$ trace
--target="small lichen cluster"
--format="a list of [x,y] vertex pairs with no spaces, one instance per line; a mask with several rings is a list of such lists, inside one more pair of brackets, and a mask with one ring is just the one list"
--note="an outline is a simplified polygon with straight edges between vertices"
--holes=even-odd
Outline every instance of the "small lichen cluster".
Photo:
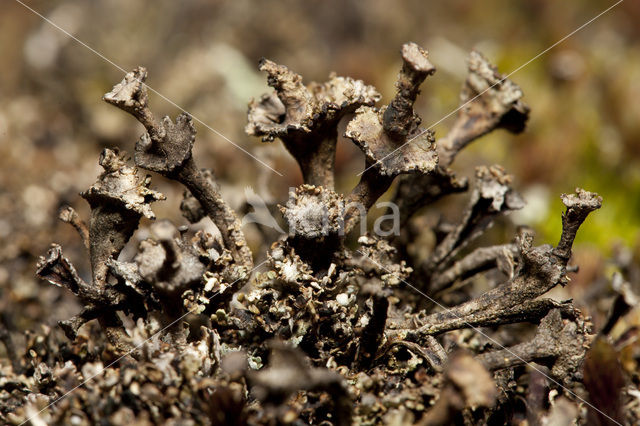
[[[27,362],[3,369],[0,378],[3,395],[0,419],[17,424],[29,419],[58,424],[259,424],[431,424],[504,422],[511,414],[512,402],[522,396],[516,382],[528,373],[523,366],[534,361],[553,381],[548,385],[578,405],[582,362],[592,338],[591,323],[569,301],[559,302],[543,297],[551,288],[569,284],[571,246],[580,224],[602,203],[599,195],[582,190],[564,197],[563,233],[557,246],[534,246],[532,232],[523,227],[509,244],[468,249],[496,219],[524,206],[507,173],[499,166],[477,168],[473,186],[449,168],[458,152],[474,140],[498,128],[522,132],[529,112],[518,86],[501,75],[481,54],[472,51],[458,115],[449,134],[437,140],[433,131],[424,128],[413,106],[424,80],[435,72],[426,51],[413,43],[404,44],[396,95],[388,105],[375,106],[381,97],[375,88],[355,79],[331,75],[328,82],[304,85],[301,76],[269,60],[259,62],[274,92],[249,103],[247,132],[269,142],[280,139],[300,165],[304,181],[279,208],[290,231],[265,247],[267,267],[257,268],[236,214],[221,197],[212,172],[198,169],[192,154],[196,131],[188,114],[157,120],[148,106],[144,68],[136,68],[103,99],[137,118],[146,130],[134,147],[134,169],[122,152],[105,149],[99,162],[105,170],[83,195],[92,210],[88,225],[69,207],[60,216],[76,228],[85,242],[92,268],[92,283],[84,282],[56,244],[38,265],[38,276],[73,292],[85,307],[80,314],[60,324],[69,341],[59,342],[48,332],[29,337]],[[182,214],[192,223],[209,216],[220,232],[221,238],[162,220],[155,223],[129,263],[118,259],[143,217],[154,219],[150,204],[165,197],[150,188],[150,177],[140,175],[140,169],[156,172],[185,186]],[[400,235],[360,235],[354,247],[345,243],[348,235],[395,179],[398,183],[392,199],[400,211]],[[347,194],[336,193],[334,169],[338,124],[347,119],[345,135],[365,154],[366,164],[358,184]],[[468,204],[457,223],[440,222],[431,229],[417,229],[411,223],[418,211],[443,197],[470,189]],[[500,343],[500,325],[533,324],[519,342]],[[422,258],[412,251],[423,231],[433,233],[434,247]],[[480,276],[489,290],[476,297],[466,290]],[[445,307],[441,296],[455,292],[454,305]]]

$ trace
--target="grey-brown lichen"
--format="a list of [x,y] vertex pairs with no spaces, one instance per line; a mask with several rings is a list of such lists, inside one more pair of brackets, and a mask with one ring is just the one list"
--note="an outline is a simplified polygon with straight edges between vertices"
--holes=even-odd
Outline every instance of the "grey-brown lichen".
[[275,89],[274,93],[263,95],[259,101],[252,100],[249,105],[248,122],[245,130],[249,135],[262,136],[263,141],[272,141],[276,138],[281,139],[289,151],[298,161],[306,184],[324,186],[333,190],[334,182],[334,166],[338,124],[341,119],[363,105],[372,105],[379,100],[380,96],[372,86],[368,86],[359,80],[331,75],[329,81],[322,83],[311,82],[307,87],[302,82],[302,77],[282,65],[263,58],[258,68],[267,73],[269,85]]
[[[149,203],[163,199],[118,151],[105,150],[100,161],[105,171],[82,196],[90,203],[91,215],[88,226],[72,208],[62,209],[60,218],[76,228],[88,250],[93,273],[91,283],[84,280],[57,244],[38,263],[38,276],[73,293],[84,306],[81,312],[60,324],[68,342],[48,327],[26,337],[26,356],[20,357],[6,334],[0,334],[13,365],[0,367],[0,421],[13,423],[208,424],[218,425],[265,424],[484,424],[501,421],[531,389],[524,386],[533,370],[521,367],[536,362],[552,380],[544,385],[574,404],[582,389],[580,367],[592,338],[592,325],[572,301],[558,301],[546,296],[551,289],[569,284],[571,249],[580,224],[603,202],[598,195],[580,189],[561,198],[566,207],[560,241],[556,246],[534,246],[532,232],[523,228],[507,243],[478,248],[479,238],[497,218],[524,205],[509,176],[500,166],[478,167],[472,186],[449,168],[458,152],[473,140],[497,128],[522,131],[528,112],[518,85],[504,78],[480,53],[471,53],[468,76],[461,97],[462,107],[450,133],[437,141],[431,129],[424,129],[414,105],[422,82],[435,71],[426,51],[413,42],[402,46],[402,65],[392,102],[380,107],[378,90],[357,80],[332,75],[327,82],[304,85],[301,76],[269,60],[259,62],[275,92],[249,104],[247,132],[268,141],[280,138],[300,165],[304,181],[280,206],[289,231],[262,248],[266,266],[257,271],[239,219],[222,197],[213,172],[198,169],[192,152],[196,131],[188,114],[157,120],[149,108],[145,85],[146,69],[137,67],[103,99],[132,115],[146,127],[135,147],[135,165],[175,180],[187,188],[180,210],[191,223],[208,216],[220,231],[220,237],[163,220],[153,223],[127,259],[118,257],[143,218],[155,218]],[[364,234],[352,240],[348,234],[395,180],[400,180],[393,198],[401,209],[401,235]],[[358,185],[344,195],[335,191],[334,164],[338,124],[345,119],[347,137],[365,153],[366,163]],[[456,222],[430,223],[415,216],[420,208],[448,195],[469,190],[468,203]],[[525,332],[511,335],[503,325],[516,324]],[[429,232],[434,246],[417,248]],[[614,324],[622,311],[610,315]]]
[[343,230],[342,217],[344,210],[344,201],[341,196],[331,190],[319,186],[303,185],[290,192],[287,204],[281,208],[286,221],[289,227],[289,235],[309,240],[316,240],[337,235]]
[[399,74],[397,84],[396,82],[397,93],[395,97],[383,113],[383,125],[385,132],[393,139],[402,141],[409,135],[415,132],[416,128],[420,123],[420,118],[413,110],[413,105],[419,93],[419,88],[426,77],[435,73],[436,69],[428,60],[428,53],[415,43],[406,43],[402,48],[403,66]]
[[521,132],[524,128],[528,117],[529,107],[521,101],[523,93],[517,85],[504,76],[477,51],[472,51],[468,60],[469,73],[460,95],[460,108],[457,119],[449,133],[439,143],[439,153],[442,163],[448,166],[458,152],[472,141],[497,128],[503,128],[515,133]]
[[427,174],[433,171],[437,164],[437,156],[432,131],[417,132],[408,143],[405,138],[401,143],[395,142],[383,127],[383,117],[384,113],[373,108],[364,107],[356,111],[355,119],[349,122],[346,132],[346,136],[353,140],[363,151],[369,163],[384,176],[395,176],[406,173],[414,173]]

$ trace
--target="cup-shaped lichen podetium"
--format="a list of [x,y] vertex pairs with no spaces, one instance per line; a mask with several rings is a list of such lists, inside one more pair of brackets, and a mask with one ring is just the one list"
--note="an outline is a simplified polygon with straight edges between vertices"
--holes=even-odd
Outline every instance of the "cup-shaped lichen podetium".
[[360,106],[372,106],[380,99],[380,95],[373,86],[365,85],[361,80],[331,75],[328,81],[321,83],[313,82],[306,86],[302,83],[302,77],[285,66],[263,59],[260,63],[259,69],[266,72],[268,76],[268,84],[276,90],[272,93],[263,95],[259,101],[253,100],[249,104],[248,123],[245,129],[249,135],[261,136],[266,143],[278,138],[283,142],[287,149],[298,161],[303,175],[304,183],[334,189],[334,169],[338,124],[343,117],[354,112]]
[[[345,207],[343,197],[331,190],[319,186],[303,185],[290,192],[289,199],[285,206],[280,208],[289,227],[289,242],[296,250],[302,259],[315,259],[314,262],[319,259],[330,260],[330,256],[339,245],[344,232],[343,216]],[[319,254],[326,252],[326,256]]]
[[88,190],[81,194],[88,202],[91,208],[91,213],[89,225],[90,241],[90,258],[92,267],[94,284],[99,285],[104,285],[108,268],[107,263],[108,258],[115,258],[123,248],[137,227],[142,216],[152,219],[156,218],[150,207],[151,202],[165,199],[164,195],[149,188],[150,180],[149,176],[140,179],[136,169],[126,165],[125,154],[114,150],[106,149],[102,152],[99,163],[105,170]]

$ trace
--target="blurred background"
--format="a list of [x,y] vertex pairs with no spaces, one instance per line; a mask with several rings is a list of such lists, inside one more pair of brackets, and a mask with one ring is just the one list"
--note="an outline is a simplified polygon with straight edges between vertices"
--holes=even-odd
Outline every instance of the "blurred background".
[[[278,141],[266,145],[244,133],[248,100],[269,90],[264,76],[256,70],[261,56],[289,66],[308,81],[324,81],[332,71],[374,84],[383,95],[382,104],[393,98],[395,79],[401,63],[399,51],[402,44],[412,40],[427,49],[438,72],[426,81],[416,107],[427,127],[458,107],[458,94],[466,75],[466,54],[477,48],[505,74],[514,70],[613,4],[612,0],[553,1],[549,0],[456,0],[436,2],[409,0],[270,2],[247,1],[171,0],[25,0],[26,4],[122,68],[147,67],[149,85],[284,175],[278,176],[199,123],[195,157],[201,166],[214,168],[226,199],[235,207],[242,205],[247,185],[271,193],[277,201],[286,199],[287,188],[301,183],[300,171]],[[99,174],[98,155],[104,147],[117,147],[130,152],[143,129],[133,118],[100,100],[124,76],[121,70],[13,0],[0,2],[0,311],[14,330],[25,330],[43,321],[51,325],[78,310],[64,292],[34,278],[35,263],[53,241],[59,242],[84,277],[89,276],[86,252],[70,226],[57,221],[57,209],[67,203],[88,219],[88,206],[77,194],[87,189]],[[498,131],[473,144],[460,155],[453,168],[461,175],[473,176],[473,165],[501,163],[514,177],[515,184],[530,204],[513,219],[530,225],[538,231],[538,242],[556,243],[560,233],[560,194],[580,186],[604,195],[604,207],[590,217],[579,234],[575,261],[581,265],[575,289],[607,274],[607,258],[625,246],[637,257],[640,223],[640,25],[640,2],[627,0],[510,77],[522,88],[531,111],[527,130],[518,136]],[[346,191],[356,183],[365,160],[349,141],[340,140],[337,163],[338,189]],[[152,185],[168,196],[168,201],[153,205],[157,216],[184,223],[178,210],[183,189],[154,175]],[[156,115],[178,115],[179,109],[150,92],[150,103]],[[436,136],[445,135],[454,115],[435,126]]]

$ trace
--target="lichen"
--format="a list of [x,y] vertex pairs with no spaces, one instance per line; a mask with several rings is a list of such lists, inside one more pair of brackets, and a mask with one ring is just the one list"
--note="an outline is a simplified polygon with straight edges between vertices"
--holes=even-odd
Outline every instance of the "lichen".
[[[528,113],[521,89],[476,52],[471,52],[468,75],[461,94],[462,107],[450,133],[437,140],[432,129],[421,127],[421,119],[414,107],[422,82],[436,71],[425,50],[413,42],[404,45],[395,96],[388,105],[376,105],[381,97],[376,89],[359,80],[331,75],[327,82],[303,84],[302,76],[265,58],[259,65],[275,92],[249,102],[247,133],[269,142],[280,139],[299,164],[304,180],[279,206],[288,230],[255,253],[249,247],[241,219],[222,197],[214,172],[198,169],[193,154],[196,132],[189,114],[157,120],[151,110],[145,88],[146,69],[136,68],[103,99],[135,117],[146,129],[134,147],[135,168],[128,165],[125,153],[105,149],[99,162],[105,170],[83,195],[92,210],[88,226],[73,209],[63,208],[60,218],[75,227],[88,250],[92,271],[90,283],[84,280],[57,244],[39,261],[37,275],[51,283],[68,289],[85,307],[78,315],[60,323],[67,341],[45,328],[27,337],[25,357],[12,353],[12,366],[0,368],[0,420],[13,423],[208,424],[409,424],[483,424],[499,421],[523,396],[520,384],[543,365],[548,386],[575,405],[583,392],[581,366],[593,337],[593,323],[571,303],[545,297],[554,287],[569,285],[571,249],[580,224],[603,203],[598,195],[578,188],[575,194],[564,195],[563,231],[557,246],[535,246],[531,230],[520,228],[508,243],[482,247],[479,238],[499,218],[524,206],[510,176],[501,166],[477,167],[472,185],[449,169],[457,153],[478,137],[501,127],[516,134],[524,129]],[[150,204],[165,197],[151,188],[150,178],[138,176],[141,169],[157,173],[186,187],[181,212],[192,224],[208,216],[219,232],[219,238],[194,226],[177,226],[163,219],[152,223],[127,259],[119,256],[143,218],[156,219]],[[342,120],[345,136],[364,152],[365,164],[355,188],[343,194],[335,189],[336,138]],[[390,198],[400,210],[401,233],[353,233],[356,226],[394,182],[399,182]],[[419,222],[419,210],[448,195],[469,190],[467,205],[454,221]],[[611,321],[615,322],[627,305],[638,300],[619,282],[619,309]],[[505,338],[504,330],[510,325],[526,331]],[[432,235],[432,246],[420,248],[422,234]],[[268,212],[275,202],[261,204]]]

